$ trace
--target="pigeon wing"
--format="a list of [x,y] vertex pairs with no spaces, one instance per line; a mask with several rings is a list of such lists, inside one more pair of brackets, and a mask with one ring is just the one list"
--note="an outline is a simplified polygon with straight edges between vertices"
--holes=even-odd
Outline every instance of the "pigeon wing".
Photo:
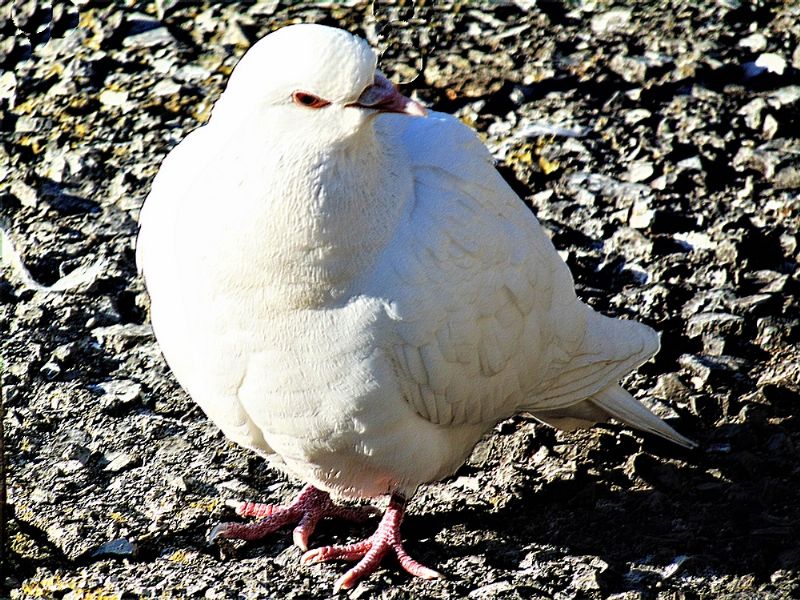
[[392,127],[404,127],[401,141],[411,158],[414,183],[405,218],[377,271],[376,281],[396,321],[397,342],[391,353],[403,395],[423,417],[439,425],[492,422],[520,411],[553,410],[574,404],[615,382],[658,349],[656,332],[641,324],[610,319],[597,314],[577,299],[571,274],[534,216],[494,169],[491,156],[472,130],[450,116],[432,112],[427,119],[392,118]]

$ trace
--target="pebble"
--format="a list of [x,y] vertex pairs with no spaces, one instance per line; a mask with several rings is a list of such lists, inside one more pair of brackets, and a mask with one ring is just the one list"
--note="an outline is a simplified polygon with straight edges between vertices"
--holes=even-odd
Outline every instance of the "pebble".
[[781,108],[785,106],[791,106],[797,103],[800,98],[800,85],[789,85],[769,92],[767,96],[767,100],[772,107],[777,108]]
[[101,104],[109,108],[118,108],[122,109],[122,112],[127,112],[136,105],[129,102],[129,94],[125,91],[120,91],[104,90],[99,94],[98,98]]
[[653,175],[655,170],[652,162],[640,162],[632,163],[628,168],[627,179],[631,182],[636,183],[648,180]]
[[180,92],[181,88],[180,84],[170,79],[165,79],[158,82],[153,88],[151,93],[155,96],[169,96]]
[[35,188],[19,180],[12,182],[10,189],[11,194],[25,207],[30,208],[35,208],[38,203],[38,194]]
[[702,162],[700,156],[694,156],[687,158],[680,161],[676,164],[677,171],[683,171],[687,170],[703,172],[704,171]]
[[757,67],[765,69],[770,72],[782,76],[786,68],[786,60],[781,55],[774,53],[762,53],[756,60],[754,64]]
[[625,29],[631,21],[632,13],[631,9],[623,8],[618,8],[601,13],[592,17],[591,22],[591,28],[594,33],[599,35],[611,33]]
[[743,332],[744,328],[745,319],[740,316],[728,313],[719,313],[707,312],[697,314],[691,317],[688,322],[686,328],[687,335],[691,338],[710,333],[721,335],[725,337],[732,336],[741,336]]
[[468,593],[467,597],[471,599],[480,600],[492,598],[496,598],[500,594],[506,593],[514,589],[514,585],[507,581],[501,581],[482,586],[473,590]]
[[108,381],[95,384],[91,388],[96,391],[100,392],[102,395],[100,400],[104,407],[110,407],[129,404],[142,399],[142,387],[140,383],[125,379]]
[[127,467],[139,461],[137,457],[121,450],[103,455],[103,459],[109,463],[102,470],[112,473],[117,473],[124,470]]
[[635,229],[646,229],[651,226],[655,218],[655,211],[650,207],[650,203],[645,200],[636,200],[633,205],[628,221],[628,225]]
[[652,116],[652,112],[647,109],[640,108],[636,109],[625,111],[624,116],[624,122],[629,125],[633,125],[646,120]]
[[738,46],[746,48],[754,52],[759,52],[765,49],[768,43],[766,38],[763,33],[756,32],[742,39],[738,42]]
[[151,48],[157,46],[164,46],[175,44],[176,41],[168,29],[161,24],[158,20],[140,13],[136,13],[128,17],[127,21],[129,29],[129,33],[122,41],[122,47],[133,49]]
[[759,130],[762,124],[762,114],[767,105],[767,101],[763,97],[758,97],[751,100],[737,112],[745,117],[745,123],[750,129]]
[[691,231],[692,232],[680,233],[674,233],[673,238],[686,245],[691,250],[707,250],[714,249],[718,246],[708,233]]
[[[774,138],[778,132],[779,127],[779,123],[771,114],[767,114],[764,120],[762,131],[764,138],[769,140]],[[796,186],[789,182],[789,178],[782,172],[787,169],[782,169],[776,176],[776,184],[781,188],[792,188]]]
[[122,558],[133,557],[137,554],[138,548],[136,544],[125,538],[120,538],[105,543],[91,551],[90,556],[95,559],[116,558]]
[[629,56],[617,55],[612,58],[609,64],[610,69],[616,73],[626,81],[632,83],[643,83],[648,77],[648,70],[649,62],[643,57],[635,57]]

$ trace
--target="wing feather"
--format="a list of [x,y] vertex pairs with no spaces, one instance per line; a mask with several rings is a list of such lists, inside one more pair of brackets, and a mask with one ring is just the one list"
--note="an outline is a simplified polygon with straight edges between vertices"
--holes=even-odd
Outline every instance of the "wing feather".
[[448,115],[433,113],[425,120],[386,116],[387,129],[403,130],[401,142],[410,157],[414,181],[411,208],[375,272],[397,274],[397,279],[375,278],[376,292],[390,299],[399,339],[394,358],[408,400],[420,415],[439,425],[495,421],[520,410],[541,411],[573,404],[607,386],[651,355],[658,346],[651,329],[634,322],[624,322],[599,316],[577,299],[571,274],[534,217],[494,169],[491,156],[473,132]]

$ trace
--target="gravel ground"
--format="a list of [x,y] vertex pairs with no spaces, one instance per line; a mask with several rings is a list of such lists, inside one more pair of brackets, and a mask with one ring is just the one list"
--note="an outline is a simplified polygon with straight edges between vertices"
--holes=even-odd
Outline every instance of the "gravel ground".
[[[384,69],[433,108],[456,113],[479,131],[496,156],[502,174],[536,212],[573,270],[580,296],[603,312],[637,318],[662,332],[663,350],[625,384],[702,448],[690,453],[610,424],[574,434],[558,433],[522,416],[500,424],[452,479],[425,487],[413,501],[404,529],[410,553],[449,575],[445,581],[412,581],[391,563],[347,594],[352,598],[800,598],[800,425],[794,411],[800,397],[798,225],[800,209],[800,4],[790,1],[725,0],[624,2],[535,0],[491,4],[461,3],[436,11],[367,3],[191,2],[40,2],[8,0],[0,5],[0,218],[3,262],[0,313],[9,493],[9,557],[0,582],[0,595],[15,598],[315,598],[328,596],[343,564],[301,567],[287,531],[257,544],[210,545],[205,538],[213,524],[231,518],[230,499],[286,500],[300,488],[223,438],[173,381],[147,325],[147,300],[132,257],[138,210],[167,151],[206,119],[235,62],[256,39],[283,24],[304,21],[341,25],[384,49]],[[324,524],[315,543],[346,542],[368,533],[371,525]]]

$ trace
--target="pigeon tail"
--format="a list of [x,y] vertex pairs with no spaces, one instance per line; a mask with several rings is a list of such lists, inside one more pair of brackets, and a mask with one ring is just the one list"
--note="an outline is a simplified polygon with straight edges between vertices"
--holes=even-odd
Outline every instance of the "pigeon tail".
[[613,384],[594,394],[589,401],[600,408],[610,416],[634,428],[654,434],[686,448],[691,449],[695,448],[699,445],[692,440],[680,434],[653,413],[619,385]]

